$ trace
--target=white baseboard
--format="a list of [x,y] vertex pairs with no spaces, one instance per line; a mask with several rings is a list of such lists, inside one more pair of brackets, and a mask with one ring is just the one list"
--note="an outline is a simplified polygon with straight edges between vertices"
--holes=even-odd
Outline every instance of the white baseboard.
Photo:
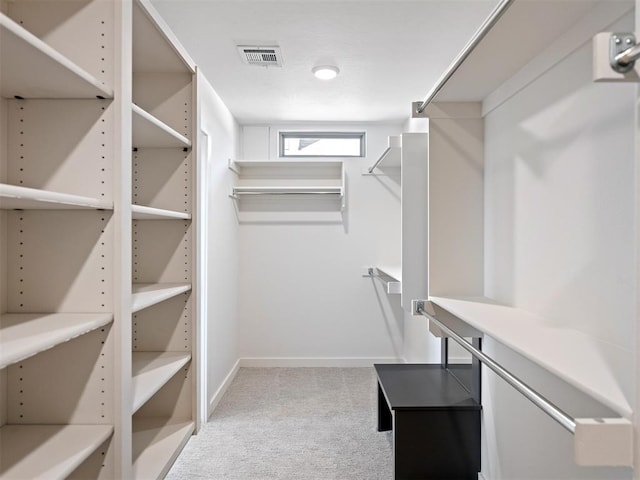
[[240,367],[261,367],[265,368],[276,367],[344,367],[348,368],[359,367],[372,367],[374,363],[405,363],[403,359],[394,357],[375,358],[365,357],[350,357],[346,358],[326,357],[315,358],[305,357],[247,357],[239,359]]
[[220,386],[212,397],[208,402],[207,419],[209,418],[217,406],[233,380],[235,377],[241,365],[241,360],[237,360],[236,362],[227,375]]

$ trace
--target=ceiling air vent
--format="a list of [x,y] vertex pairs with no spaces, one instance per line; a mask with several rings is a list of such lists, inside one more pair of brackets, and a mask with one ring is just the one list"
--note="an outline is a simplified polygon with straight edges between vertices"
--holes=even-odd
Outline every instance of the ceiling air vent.
[[238,50],[244,63],[249,65],[264,66],[274,66],[281,67],[283,63],[282,60],[282,55],[278,46],[237,46]]

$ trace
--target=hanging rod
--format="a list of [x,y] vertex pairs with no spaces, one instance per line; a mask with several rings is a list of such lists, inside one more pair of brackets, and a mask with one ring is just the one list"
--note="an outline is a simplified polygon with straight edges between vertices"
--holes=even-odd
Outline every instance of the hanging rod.
[[516,0],[502,0],[496,7],[477,31],[441,77],[436,84],[429,92],[423,101],[416,109],[416,113],[421,114],[446,84],[453,75],[481,41],[485,37],[506,11]]
[[462,347],[483,363],[509,384],[562,426],[571,433],[575,435],[576,427],[576,420],[567,414],[492,359],[445,325],[434,316],[425,311],[425,301],[414,301],[414,312],[427,318],[436,324],[439,329],[443,331],[446,335],[453,339]]
[[386,148],[386,149],[379,158],[372,166],[368,168],[368,173],[372,173],[375,169],[384,159],[389,153],[391,150],[391,146],[390,146]]

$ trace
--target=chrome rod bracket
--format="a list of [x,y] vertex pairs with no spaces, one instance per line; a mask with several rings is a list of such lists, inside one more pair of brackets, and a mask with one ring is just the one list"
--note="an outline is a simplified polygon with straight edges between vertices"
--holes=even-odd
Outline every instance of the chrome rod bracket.
[[620,73],[624,73],[628,72],[634,68],[635,62],[640,56],[640,46],[636,44],[636,39],[634,33],[611,33],[609,41],[609,62],[614,71]]

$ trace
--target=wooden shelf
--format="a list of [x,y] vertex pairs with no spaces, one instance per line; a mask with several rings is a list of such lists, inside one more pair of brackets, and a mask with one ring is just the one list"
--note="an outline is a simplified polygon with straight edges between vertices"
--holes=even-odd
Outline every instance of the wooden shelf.
[[5,425],[0,430],[0,479],[65,479],[102,444],[112,435],[114,428],[110,425]]
[[185,365],[191,360],[191,353],[169,352],[133,352],[132,357],[132,383],[133,411],[134,413],[161,388]]
[[112,210],[114,205],[110,202],[88,197],[17,186],[5,184],[0,184],[0,209],[26,209],[40,210],[47,209],[54,210],[77,209],[89,209]]
[[194,422],[188,421],[169,420],[162,418],[145,417],[141,418],[134,417],[133,422],[133,479],[157,479],[165,476],[194,431]]
[[191,284],[185,283],[168,283],[146,284],[139,283],[133,284],[132,291],[132,310],[134,313],[148,307],[169,299],[180,294],[191,290]]
[[75,64],[5,15],[0,12],[0,93],[3,97],[42,98],[113,98],[113,90]]
[[170,127],[136,105],[132,105],[133,120],[133,147],[138,148],[191,148],[191,141]]
[[0,370],[11,364],[15,363],[103,326],[111,322],[113,318],[112,313],[96,313],[92,314],[74,313],[52,313],[48,314],[6,314],[0,315]]
[[191,219],[191,215],[187,213],[155,208],[146,206],[136,205],[132,205],[132,220],[167,220],[180,219],[189,220]]
[[482,297],[464,298],[430,297],[431,302],[454,316],[539,365],[626,418],[631,418],[632,409],[623,389],[615,377],[615,372],[625,372],[634,360],[633,352],[599,340],[579,331],[554,326],[544,319],[524,310],[502,305],[488,298]]
[[[517,1],[509,8],[441,90],[436,98],[437,102],[455,101],[462,102],[482,101],[534,59],[543,53],[552,42],[568,32],[594,8],[595,1],[553,0],[555,1]],[[518,44],[517,54],[512,55],[505,54],[505,46]]]

